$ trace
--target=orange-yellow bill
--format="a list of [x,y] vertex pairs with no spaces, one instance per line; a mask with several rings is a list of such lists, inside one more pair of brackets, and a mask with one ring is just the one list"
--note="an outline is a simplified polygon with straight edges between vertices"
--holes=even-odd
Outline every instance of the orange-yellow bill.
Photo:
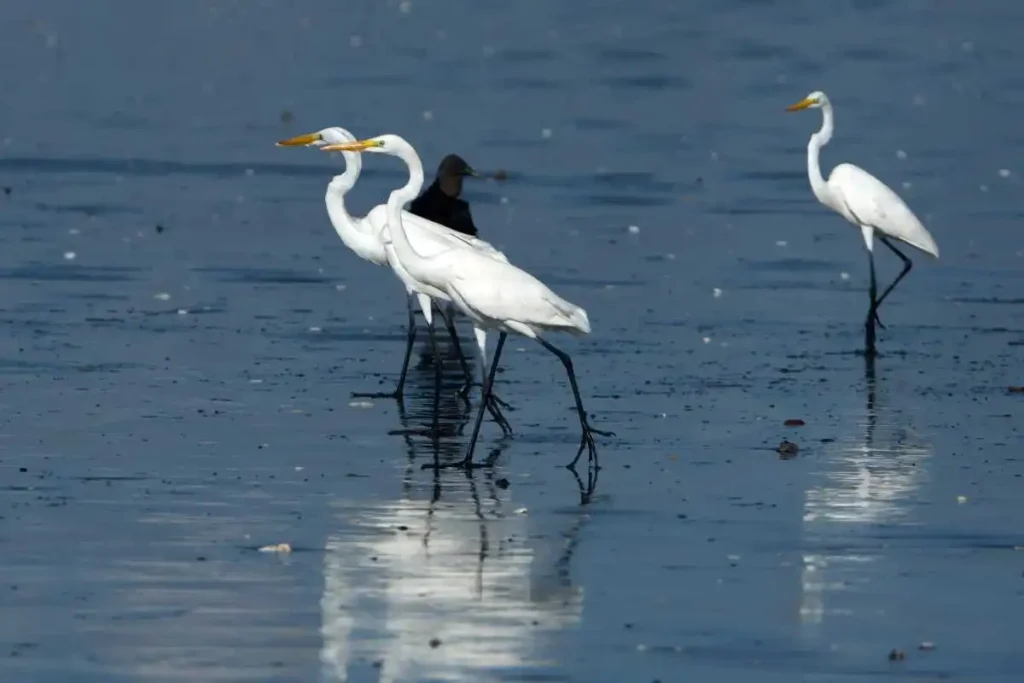
[[806,98],[798,102],[787,107],[785,110],[791,112],[802,110],[807,108],[814,104],[814,99]]
[[309,134],[301,135],[288,139],[277,142],[275,146],[304,146],[309,145],[322,139],[321,133],[311,133]]
[[329,152],[330,151],[340,151],[361,152],[372,147],[378,146],[377,140],[366,140],[326,145],[321,147],[321,151]]

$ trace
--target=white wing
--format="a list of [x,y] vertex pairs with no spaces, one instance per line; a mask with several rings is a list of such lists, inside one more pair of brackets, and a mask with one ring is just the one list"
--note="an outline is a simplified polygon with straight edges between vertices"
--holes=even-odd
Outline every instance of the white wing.
[[933,237],[902,199],[886,185],[868,172],[854,165],[844,163],[835,167],[828,180],[829,188],[841,199],[844,210],[853,214],[850,219],[864,226],[873,228],[884,235],[897,239],[937,258],[939,254],[939,249]]
[[484,320],[508,330],[531,337],[536,336],[545,330],[555,330],[577,334],[587,334],[592,330],[585,310],[561,298],[537,278],[513,265],[490,258],[476,252],[471,254],[453,255],[449,263],[450,278],[446,286],[447,292],[455,303],[464,309],[467,314],[479,320]]
[[[416,251],[426,258],[454,248],[471,248],[482,254],[503,262],[509,261],[506,256],[486,241],[457,232],[439,224],[402,210],[402,223],[409,241]],[[385,204],[379,204],[372,209],[366,218],[378,233],[387,225],[387,212]]]

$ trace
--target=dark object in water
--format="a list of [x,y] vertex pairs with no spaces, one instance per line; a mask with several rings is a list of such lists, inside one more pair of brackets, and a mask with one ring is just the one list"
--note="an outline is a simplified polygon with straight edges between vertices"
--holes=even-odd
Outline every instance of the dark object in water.
[[805,425],[805,421],[801,419],[788,419],[784,421],[784,426],[790,427],[803,426]]
[[797,455],[799,448],[796,444],[785,439],[784,439],[776,449],[779,454],[781,459],[791,459]]

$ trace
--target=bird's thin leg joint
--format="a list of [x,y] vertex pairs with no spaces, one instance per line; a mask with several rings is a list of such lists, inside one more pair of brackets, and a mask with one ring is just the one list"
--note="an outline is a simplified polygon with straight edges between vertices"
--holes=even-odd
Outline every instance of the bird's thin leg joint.
[[892,244],[886,237],[880,237],[880,241],[888,247],[903,262],[903,268],[900,273],[890,285],[886,288],[878,299],[875,305],[877,309],[896,286],[911,270],[913,266],[912,261]]
[[590,426],[582,401],[570,356],[540,337],[537,337],[537,341],[548,350],[559,358],[567,373],[574,396],[582,430],[580,446],[575,457],[566,468],[573,469],[586,448],[588,452],[588,463],[595,468],[599,467],[596,445],[593,438],[593,433],[605,436],[614,436],[614,432],[607,432],[594,429]]

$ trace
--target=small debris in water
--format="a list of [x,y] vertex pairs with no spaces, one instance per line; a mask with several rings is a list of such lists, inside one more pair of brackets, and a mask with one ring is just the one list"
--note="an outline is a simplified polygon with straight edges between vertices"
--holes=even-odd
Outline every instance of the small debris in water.
[[165,301],[169,300],[171,297],[170,293],[162,292],[154,295],[154,298],[158,300]]
[[968,501],[967,497],[962,495],[957,495],[957,500],[958,504],[964,504]]
[[7,197],[11,195],[13,191],[12,187],[6,185],[3,189],[4,193]]
[[288,109],[283,109],[280,114],[280,121],[283,123],[289,123],[294,120],[294,116],[293,112]]
[[526,514],[528,510],[526,507],[515,509],[514,514],[518,515],[522,515]]
[[805,421],[797,418],[789,419],[784,421],[784,426],[790,427],[803,426],[805,425]]
[[157,224],[156,223],[155,228],[156,233],[160,234],[164,232],[166,228],[161,224]]
[[893,661],[905,661],[905,654],[902,650],[892,649],[888,655],[888,660],[892,662]]
[[279,543],[279,544],[260,547],[258,552],[273,553],[288,553],[292,552],[292,547],[287,543]]
[[64,259],[68,260],[72,260],[76,259],[77,255],[74,251],[68,251],[64,253]]
[[631,225],[627,227],[629,233],[634,235],[639,234],[640,230],[639,226],[635,225]]
[[504,490],[509,488],[510,484],[509,480],[505,478],[501,478],[495,481],[495,485],[500,489]]
[[784,439],[776,449],[780,456],[780,459],[789,459],[793,458],[797,455],[799,448],[796,444],[785,439]]
[[712,290],[714,298],[719,298],[723,295],[723,290],[717,287]]
[[1008,387],[1008,392],[1012,394],[1024,394],[1024,385],[1016,385]]
[[441,639],[434,637],[436,638],[432,638],[429,642],[429,646],[433,649],[435,649],[439,647],[442,643]]
[[508,172],[503,169],[499,169],[493,172],[492,177],[496,180],[502,181],[508,179]]
[[933,651],[935,648],[935,644],[930,641],[922,641],[919,646],[919,650],[924,651]]
[[360,408],[364,409],[367,408],[371,408],[375,405],[370,401],[352,401],[349,403],[349,407],[356,408]]

